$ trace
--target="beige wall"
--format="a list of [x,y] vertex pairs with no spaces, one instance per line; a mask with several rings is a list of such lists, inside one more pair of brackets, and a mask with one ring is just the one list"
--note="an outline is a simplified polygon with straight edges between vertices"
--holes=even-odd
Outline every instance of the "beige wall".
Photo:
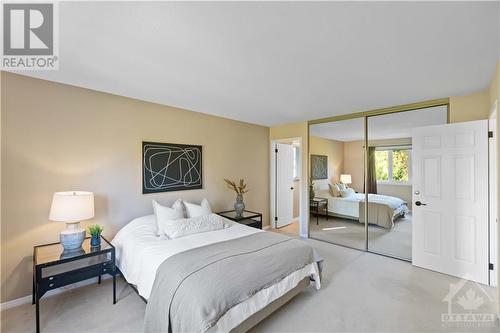
[[377,193],[383,195],[391,196],[399,198],[407,202],[410,209],[411,209],[412,199],[412,185],[405,185],[399,184],[395,185],[389,184],[377,184]]
[[481,92],[460,96],[454,96],[450,97],[450,122],[461,122],[477,120],[483,119],[487,119],[489,114],[490,108],[489,94],[487,90],[483,92]]
[[[206,197],[211,201],[214,211],[232,208],[236,196],[224,186],[223,177],[246,180],[250,190],[244,197],[248,209],[262,212],[265,225],[269,220],[269,128],[193,112],[12,74],[2,73],[1,148],[2,195],[1,228],[1,302],[25,296],[31,293],[31,257],[33,245],[56,241],[64,224],[47,221],[53,191],[86,190],[95,192],[96,216],[91,222],[105,225],[104,235],[111,238],[117,231],[134,217],[152,213],[151,200],[155,199],[164,204],[171,204],[177,197],[196,202]],[[143,195],[141,191],[141,144],[142,140],[203,145],[204,189]]]
[[315,189],[321,186],[323,188],[328,188],[328,184],[336,183],[340,181],[340,174],[343,173],[344,143],[340,141],[332,140],[314,136],[310,136],[310,140],[309,145],[311,155],[324,155],[328,157],[328,179],[322,180],[314,180],[315,185]]
[[350,141],[348,142],[344,142],[344,159],[343,163],[344,167],[344,174],[350,174],[352,179],[352,184],[349,186],[356,191],[362,193],[364,188],[364,141]]
[[[497,64],[496,69],[494,74],[488,91],[489,101],[489,109],[491,112],[491,109],[494,103],[498,100],[500,104],[500,60]],[[497,111],[500,112],[500,110]]]

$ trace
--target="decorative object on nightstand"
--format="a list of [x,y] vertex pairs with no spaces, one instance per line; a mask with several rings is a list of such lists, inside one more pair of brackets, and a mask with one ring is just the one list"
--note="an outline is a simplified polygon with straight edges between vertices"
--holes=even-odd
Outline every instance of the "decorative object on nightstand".
[[81,248],[83,242],[85,237],[85,229],[80,228],[79,221],[90,219],[94,217],[94,196],[92,192],[76,191],[70,191],[66,192],[58,192],[54,193],[49,216],[50,221],[65,222],[67,227],[60,234],[60,242],[65,250],[75,250]]
[[352,184],[352,179],[350,174],[341,174],[340,178],[340,182],[346,185],[346,186]]
[[225,181],[228,188],[236,192],[237,195],[235,204],[234,205],[235,210],[237,218],[241,218],[245,208],[245,205],[243,201],[243,194],[248,192],[247,185],[245,184],[243,179],[240,179],[239,184],[238,186],[235,182],[224,178],[224,182]]
[[314,186],[314,182],[311,181],[309,188],[309,192],[310,190],[309,195],[310,199],[314,199],[315,195]]
[[97,224],[96,224],[88,227],[88,232],[91,236],[91,240],[90,243],[92,247],[96,247],[100,246],[101,242],[101,234],[104,228],[101,226]]
[[241,224],[260,229],[262,229],[262,214],[257,212],[250,211],[244,210],[239,217],[235,210],[219,212],[217,214],[221,216]]
[[113,280],[113,304],[116,304],[116,277],[117,269],[115,265],[115,247],[107,240],[101,236],[101,246],[97,248],[90,245],[91,238],[85,238],[83,244],[79,249],[72,251],[66,251],[61,243],[54,243],[36,246],[33,248],[33,289],[32,304],[36,304],[36,333],[40,332],[40,300],[45,293],[51,290],[76,283],[88,279],[98,277],[98,283],[101,283],[101,275],[108,274],[112,276]]

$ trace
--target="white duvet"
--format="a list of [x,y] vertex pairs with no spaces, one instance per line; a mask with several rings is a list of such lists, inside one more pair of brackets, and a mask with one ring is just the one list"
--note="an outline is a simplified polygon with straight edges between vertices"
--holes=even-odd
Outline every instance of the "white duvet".
[[[332,213],[356,219],[359,219],[359,206],[360,202],[365,202],[365,193],[356,193],[347,197],[332,197],[328,190],[323,190],[316,193],[318,197],[322,197],[328,199],[328,210]],[[396,210],[407,203],[405,201],[396,197],[376,194],[368,194],[368,202],[378,204],[384,205],[393,210]]]
[[[134,220],[120,230],[111,243],[115,246],[117,266],[123,274],[128,283],[135,285],[140,296],[149,300],[157,269],[164,260],[176,254],[190,249],[245,236],[255,233],[264,231],[239,224],[226,219],[225,220],[229,227],[219,230],[200,233],[174,239],[156,236],[156,215],[148,215]],[[215,326],[211,328],[209,332],[226,332],[237,326],[248,317],[262,309],[269,303],[285,294],[296,286],[305,277],[313,275],[317,281],[316,288],[320,288],[318,265],[313,263],[291,274],[286,278],[272,286],[262,290],[247,300],[230,309],[218,322]]]

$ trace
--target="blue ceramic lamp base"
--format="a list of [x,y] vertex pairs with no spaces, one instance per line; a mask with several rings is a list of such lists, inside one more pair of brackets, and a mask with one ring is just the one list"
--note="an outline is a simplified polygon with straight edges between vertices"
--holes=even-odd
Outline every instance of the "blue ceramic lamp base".
[[65,250],[71,250],[80,249],[85,238],[85,233],[86,235],[85,229],[80,228],[79,222],[72,223],[67,223],[67,228],[60,233],[60,242],[62,246],[63,246]]

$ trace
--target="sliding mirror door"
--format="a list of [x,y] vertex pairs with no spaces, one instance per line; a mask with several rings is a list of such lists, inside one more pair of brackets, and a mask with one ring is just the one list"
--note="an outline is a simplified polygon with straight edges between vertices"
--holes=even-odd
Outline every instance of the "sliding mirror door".
[[368,195],[368,250],[374,252],[411,261],[412,249],[412,198],[413,194],[412,181],[412,130],[418,127],[443,124],[447,124],[447,105],[429,108],[383,115],[367,117],[368,148],[367,152],[367,177],[366,188]]
[[310,237],[336,244],[358,249],[365,250],[366,229],[363,220],[359,215],[364,213],[360,208],[360,201],[364,199],[363,193],[364,177],[364,117],[355,119],[338,121],[310,125],[309,129],[310,179],[311,179],[309,233]]

